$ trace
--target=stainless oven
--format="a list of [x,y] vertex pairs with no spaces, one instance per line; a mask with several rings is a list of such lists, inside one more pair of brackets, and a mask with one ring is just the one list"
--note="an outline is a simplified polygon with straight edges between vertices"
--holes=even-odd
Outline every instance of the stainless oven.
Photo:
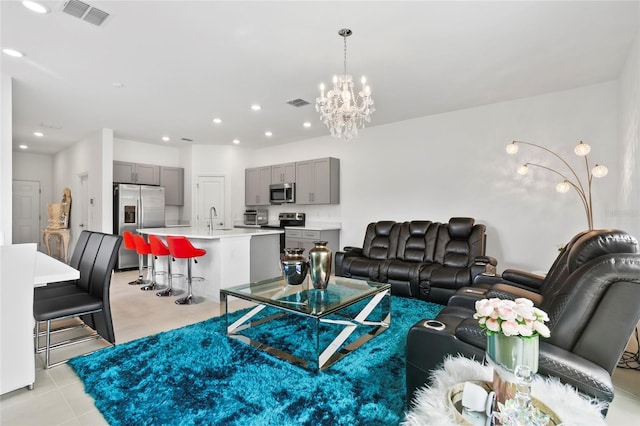
[[[306,217],[305,213],[280,213],[278,217],[279,219],[279,225],[262,225],[261,228],[282,229],[286,227],[304,227],[306,222]],[[285,233],[283,232],[280,236],[280,253],[284,255],[285,241]]]
[[295,203],[295,183],[284,183],[282,184],[274,184],[270,185],[270,203],[274,204]]

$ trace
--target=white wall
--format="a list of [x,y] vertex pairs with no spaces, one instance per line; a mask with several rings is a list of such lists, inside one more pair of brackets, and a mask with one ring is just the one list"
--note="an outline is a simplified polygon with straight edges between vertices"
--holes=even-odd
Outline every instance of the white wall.
[[158,165],[172,167],[181,167],[180,156],[180,148],[168,145],[166,146],[155,144],[155,145],[124,139],[114,138],[113,155],[114,161],[120,161]]
[[613,226],[608,209],[615,205],[617,120],[617,83],[610,82],[588,87],[368,128],[356,139],[349,142],[325,137],[259,150],[248,166],[256,166],[330,156],[341,159],[341,205],[320,207],[296,206],[295,210],[306,211],[310,219],[342,220],[341,245],[361,245],[367,223],[379,220],[420,220],[446,221],[453,216],[469,216],[488,226],[488,253],[499,258],[499,269],[514,267],[546,271],[558,253],[556,244],[566,242],[577,232],[587,228],[586,216],[576,193],[560,194],[554,191],[558,179],[551,173],[539,170],[524,179],[515,173],[518,164],[527,160],[557,167],[542,151],[522,149],[518,159],[507,155],[504,148],[513,139],[538,143],[556,151],[573,164],[581,179],[586,179],[584,165],[572,150],[581,139],[592,145],[591,166],[596,162],[607,165],[611,173],[606,178],[594,182],[594,219],[596,228]]
[[0,240],[4,240],[5,245],[12,243],[12,78],[3,74],[0,78],[0,189]]
[[[72,196],[80,193],[80,176],[88,175],[88,195],[90,202],[88,209],[89,221],[86,229],[108,233],[112,233],[112,193],[113,131],[109,129],[102,129],[53,156],[53,194],[62,193],[65,188],[70,188]],[[78,204],[72,202],[71,220],[72,224],[72,241],[76,241],[78,232],[74,232],[74,217],[78,217],[79,208]],[[70,252],[73,252],[73,244],[70,244]]]
[[196,205],[196,190],[197,176],[214,176],[218,175],[225,176],[226,186],[225,190],[226,200],[226,216],[225,221],[229,227],[235,221],[242,220],[245,208],[244,199],[245,190],[244,183],[244,169],[248,166],[248,161],[256,152],[237,146],[227,146],[193,145],[191,149],[190,175],[192,179],[186,187],[185,192],[190,194],[189,207],[192,211],[191,223],[195,223]]
[[[341,204],[334,206],[271,206],[269,215],[274,219],[279,211],[293,210],[306,212],[312,220],[342,220],[341,245],[361,245],[367,222],[385,219],[400,220],[427,219],[446,222],[451,216],[471,216],[488,227],[488,253],[500,259],[499,269],[518,267],[533,270],[546,270],[556,255],[556,244],[565,242],[573,235],[586,227],[585,215],[575,192],[560,195],[554,191],[556,177],[541,170],[524,178],[514,174],[517,164],[524,160],[549,164],[550,158],[539,151],[523,149],[517,158],[508,156],[503,148],[513,139],[535,142],[555,150],[573,164],[581,178],[585,178],[584,166],[571,151],[575,143],[581,139],[592,145],[591,166],[597,162],[609,166],[610,174],[603,179],[594,181],[594,218],[596,227],[620,227],[638,236],[638,116],[638,45],[637,40],[618,82],[612,82],[508,102],[367,128],[358,139],[346,142],[328,136],[254,151],[235,146],[188,146],[163,150],[138,142],[114,140],[111,157],[103,150],[102,164],[109,164],[114,159],[185,167],[185,212],[191,215],[196,175],[228,175],[228,191],[231,219],[239,220],[244,209],[244,168],[330,156],[341,158]],[[77,192],[78,175],[91,171],[95,160],[89,147],[102,142],[106,137],[99,133],[56,155],[54,159],[53,195],[68,187]],[[99,168],[101,183],[91,189],[99,195],[105,214],[93,211],[93,229],[110,226],[110,196],[105,191],[111,167]]]
[[[150,164],[172,167],[184,167],[182,163],[182,150],[178,147],[168,145],[150,144],[118,138],[114,138],[113,155],[113,160],[137,163]],[[165,210],[165,223],[177,223],[183,219],[185,209],[177,206],[167,206]],[[190,210],[189,211],[185,220],[189,220]]]
[[614,216],[617,220],[617,225],[640,238],[640,31],[639,31],[619,78],[619,137],[618,154],[619,158],[618,167],[620,171],[618,185],[618,209],[614,212]]
[[[592,146],[591,165],[598,162],[609,166],[610,175],[594,182],[595,227],[622,227],[616,197],[616,185],[623,180],[618,160],[628,157],[618,150],[618,104],[628,117],[638,117],[637,97],[618,101],[618,83],[612,82],[573,90],[367,128],[358,139],[346,142],[328,136],[255,151],[236,146],[187,146],[179,148],[153,146],[137,142],[113,140],[112,158],[104,149],[101,164],[111,164],[112,159],[185,167],[185,220],[191,216],[196,176],[221,174],[228,177],[228,203],[232,220],[240,220],[244,207],[244,168],[330,156],[341,158],[341,204],[334,206],[271,206],[269,215],[274,219],[279,211],[297,210],[306,212],[311,220],[342,221],[341,245],[361,245],[367,222],[385,219],[400,220],[427,219],[446,222],[451,216],[471,216],[488,227],[488,253],[500,259],[499,269],[518,267],[534,270],[546,270],[556,255],[556,244],[565,242],[587,224],[576,193],[559,194],[554,191],[555,177],[540,170],[524,179],[514,173],[517,164],[525,159],[545,163],[551,160],[535,150],[522,150],[519,159],[508,156],[503,149],[513,138],[536,142],[558,151],[585,177],[584,168],[571,151],[575,143],[581,139]],[[53,195],[68,187],[77,192],[78,176],[92,171],[96,156],[91,157],[91,147],[109,138],[99,133],[56,155],[54,159]],[[94,207],[91,229],[110,228],[111,201],[105,190],[111,183],[110,166],[98,169],[100,183],[90,188],[90,197],[101,198],[104,215]],[[631,55],[619,87],[637,87],[637,64]],[[636,162],[630,166],[637,182]],[[637,190],[631,186],[631,190],[637,204]],[[631,145],[637,146],[637,133]]]
[[40,185],[41,194],[40,198],[41,202],[40,223],[40,228],[45,228],[48,224],[48,215],[47,204],[52,203],[60,203],[63,196],[62,192],[56,193],[52,193],[53,155],[31,153],[27,152],[13,152],[13,180],[39,181]]

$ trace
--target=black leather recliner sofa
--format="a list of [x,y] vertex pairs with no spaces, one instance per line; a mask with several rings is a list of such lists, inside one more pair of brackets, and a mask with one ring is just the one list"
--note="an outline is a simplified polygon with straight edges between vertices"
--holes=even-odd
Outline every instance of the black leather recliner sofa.
[[344,251],[335,253],[335,275],[387,283],[391,284],[392,295],[417,298],[445,305],[449,298],[461,287],[471,285],[475,276],[482,273],[493,274],[497,263],[495,259],[485,255],[486,239],[486,227],[481,224],[476,224],[473,218],[450,218],[448,224],[428,221],[413,221],[401,223],[392,221],[382,221],[371,223],[367,226],[362,247],[345,247]]
[[[554,262],[555,268],[566,268],[566,272],[550,270],[548,275],[563,274],[565,278],[557,282],[552,297],[544,297],[538,306],[550,316],[551,337],[540,341],[539,374],[559,377],[562,382],[570,384],[582,393],[608,403],[613,399],[614,389],[611,376],[634,328],[640,319],[640,256],[637,241],[624,232],[612,230],[598,230],[584,233],[566,253],[566,262]],[[435,320],[441,322],[445,329],[436,329],[421,321],[412,327],[407,335],[406,358],[407,400],[412,402],[415,390],[428,383],[430,372],[440,366],[446,356],[459,354],[483,360],[486,346],[486,335],[473,317],[474,310],[459,306],[448,306],[439,313]]]

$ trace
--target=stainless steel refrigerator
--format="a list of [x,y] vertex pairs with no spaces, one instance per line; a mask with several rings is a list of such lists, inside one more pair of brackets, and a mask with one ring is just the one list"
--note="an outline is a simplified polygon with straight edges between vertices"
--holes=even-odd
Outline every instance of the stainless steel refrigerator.
[[[113,192],[114,196],[114,211],[113,215],[114,227],[113,233],[121,236],[125,230],[136,234],[136,229],[161,227],[165,227],[165,188],[158,186],[137,185],[129,184],[114,184]],[[119,250],[117,270],[138,267],[138,256],[135,251],[126,249],[123,243]]]

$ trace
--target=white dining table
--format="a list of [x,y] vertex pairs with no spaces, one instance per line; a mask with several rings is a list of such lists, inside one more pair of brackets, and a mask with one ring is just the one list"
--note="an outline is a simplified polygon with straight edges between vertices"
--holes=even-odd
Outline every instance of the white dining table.
[[37,287],[45,286],[49,283],[72,280],[79,279],[80,274],[78,270],[42,252],[36,252],[36,256],[34,282],[34,286]]
[[38,251],[36,243],[5,245],[0,246],[0,306],[0,354],[2,361],[0,368],[0,395],[27,386],[31,389],[35,383],[34,330],[33,306],[34,302],[34,287],[39,287],[55,282],[79,279],[80,274],[78,270],[56,259]]

